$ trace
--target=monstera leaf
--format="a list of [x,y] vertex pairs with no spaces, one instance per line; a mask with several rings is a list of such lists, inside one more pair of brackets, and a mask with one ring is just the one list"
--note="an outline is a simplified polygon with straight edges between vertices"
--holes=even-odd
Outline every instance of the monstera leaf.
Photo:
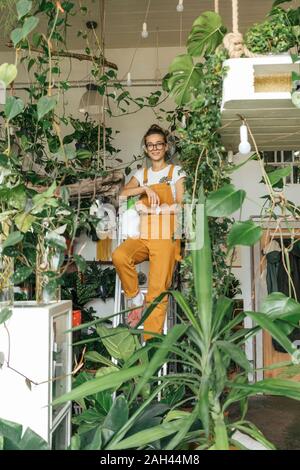
[[205,54],[209,54],[213,53],[219,44],[221,43],[226,32],[226,28],[223,26],[221,17],[217,14],[209,11],[204,13],[196,19],[194,23],[190,34],[188,38],[187,46],[189,54],[192,56],[202,56]]
[[176,103],[180,106],[187,104],[191,101],[197,89],[200,78],[201,80],[200,64],[195,65],[191,56],[187,54],[183,54],[176,57],[172,62],[169,68],[168,86],[171,96],[174,96]]

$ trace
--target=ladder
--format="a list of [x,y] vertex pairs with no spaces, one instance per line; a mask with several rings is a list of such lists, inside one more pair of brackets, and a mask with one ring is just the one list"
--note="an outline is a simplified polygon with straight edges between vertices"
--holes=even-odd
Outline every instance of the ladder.
[[[113,327],[117,327],[118,325],[122,324],[124,319],[122,318],[123,314],[118,313],[127,308],[126,303],[124,292],[122,288],[120,278],[116,272],[115,294],[114,303],[114,308]],[[173,298],[169,296],[168,306],[163,331],[164,334],[167,334],[168,330],[175,324],[177,311],[176,309],[177,305]],[[121,244],[124,239],[122,235],[122,229],[119,216],[118,215],[117,226],[117,247]],[[161,371],[159,372],[159,376],[167,374],[167,362],[162,367]],[[145,295],[147,292],[148,287],[140,287],[141,292]]]

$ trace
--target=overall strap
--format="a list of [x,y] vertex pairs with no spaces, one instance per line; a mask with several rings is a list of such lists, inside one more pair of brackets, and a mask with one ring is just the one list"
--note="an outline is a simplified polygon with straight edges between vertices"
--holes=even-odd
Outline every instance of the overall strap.
[[146,168],[144,168],[144,174],[143,181],[143,185],[147,185],[148,181],[148,169]]
[[171,164],[167,178],[169,181],[172,181],[173,173],[174,169],[174,165],[172,164]]

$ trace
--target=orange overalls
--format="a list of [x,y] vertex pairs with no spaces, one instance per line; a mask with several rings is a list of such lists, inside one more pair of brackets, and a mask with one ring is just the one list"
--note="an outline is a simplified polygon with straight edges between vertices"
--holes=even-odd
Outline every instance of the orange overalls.
[[[135,265],[149,259],[149,268],[148,291],[146,297],[146,304],[150,303],[161,293],[170,287],[176,260],[180,260],[180,239],[173,240],[175,228],[175,214],[141,214],[140,238],[129,238],[122,243],[112,254],[113,263],[120,278],[126,296],[129,298],[136,296],[139,291],[138,277],[136,272]],[[144,322],[144,330],[155,333],[162,333],[168,302],[166,295]],[[171,206],[175,203],[170,184],[171,183],[174,167],[172,164],[165,182],[148,186],[158,194],[160,201],[160,205],[167,205]],[[143,195],[140,199],[147,207],[150,207],[148,200],[147,195]],[[148,170],[144,168],[144,178],[143,185],[146,185],[148,181]],[[146,340],[151,339],[151,335],[145,333],[144,338]]]

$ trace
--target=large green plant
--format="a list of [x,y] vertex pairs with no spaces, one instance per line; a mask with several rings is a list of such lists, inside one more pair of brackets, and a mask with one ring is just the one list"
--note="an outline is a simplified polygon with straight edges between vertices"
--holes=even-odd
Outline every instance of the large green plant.
[[[209,22],[211,32],[214,24],[219,25],[216,33],[216,42],[211,42],[211,37],[206,35],[202,36],[203,45],[207,44],[207,48],[196,48],[200,33],[197,27],[193,27],[189,36],[188,47],[188,54],[181,55],[175,58],[169,68],[169,72],[164,81],[166,87],[174,98],[178,106],[169,118],[173,130],[176,130],[179,136],[179,147],[181,163],[187,175],[185,187],[186,191],[186,201],[189,202],[202,184],[206,195],[230,182],[226,167],[227,154],[221,140],[219,129],[221,125],[221,106],[223,79],[226,73],[223,62],[227,57],[226,51],[219,47],[214,54],[212,45],[218,46],[222,39],[222,34],[225,30],[218,15],[213,13],[200,16],[194,24],[205,24]],[[210,219],[209,223],[213,254],[214,291],[218,291],[222,285],[228,285],[228,292],[235,290],[236,281],[228,269],[226,255],[223,248],[226,243],[226,237],[232,223],[229,217]],[[187,256],[182,264],[182,270],[190,285],[190,300],[192,303],[194,296],[191,275],[191,257]],[[204,61],[202,55],[204,50],[206,51]]]
[[[300,400],[300,383],[282,379],[267,379],[253,383],[249,382],[249,373],[254,372],[245,354],[243,347],[247,340],[263,329],[269,332],[293,358],[294,362],[299,364],[299,354],[286,335],[286,328],[295,327],[300,318],[300,305],[295,301],[279,293],[269,295],[264,303],[260,312],[242,312],[234,317],[232,310],[233,301],[224,296],[217,299],[213,296],[211,250],[206,212],[212,213],[217,202],[223,207],[219,215],[229,213],[236,204],[236,199],[231,187],[217,192],[205,201],[201,195],[197,203],[201,206],[200,215],[190,230],[197,228],[196,234],[202,233],[204,238],[194,241],[199,244],[192,248],[192,260],[196,298],[196,308],[189,304],[182,293],[174,291],[170,292],[186,315],[187,320],[176,326],[164,337],[158,338],[156,343],[148,344],[134,353],[118,371],[109,372],[105,377],[97,377],[82,385],[55,401],[55,404],[72,399],[81,399],[94,393],[110,389],[114,386],[127,383],[129,379],[137,379],[129,395],[129,403],[138,402],[142,390],[147,383],[152,383],[153,399],[159,392],[159,388],[155,385],[160,379],[154,375],[164,362],[172,361],[171,354],[176,355],[177,363],[185,365],[185,372],[178,372],[162,377],[162,387],[167,389],[171,384],[184,385],[189,392],[189,399],[193,409],[189,412],[181,412],[178,402],[166,416],[161,424],[128,436],[126,427],[120,430],[105,448],[110,449],[137,448],[145,448],[158,439],[170,437],[163,441],[163,449],[178,449],[196,439],[199,449],[228,449],[230,442],[236,445],[234,431],[240,430],[257,439],[269,448],[273,448],[256,427],[245,419],[247,408],[247,398],[258,393],[284,396]],[[253,222],[245,221],[234,225],[228,236],[228,244],[231,250],[236,244],[250,246],[260,239],[262,232]],[[233,402],[241,402],[241,416],[233,423],[224,418],[225,412]],[[152,347],[156,350],[147,367],[139,362]],[[240,371],[235,378],[230,378],[228,372],[232,361],[238,364]],[[235,329],[248,316],[255,325],[251,328]],[[149,316],[155,305],[148,307],[142,320]],[[155,300],[160,302],[164,293]]]

